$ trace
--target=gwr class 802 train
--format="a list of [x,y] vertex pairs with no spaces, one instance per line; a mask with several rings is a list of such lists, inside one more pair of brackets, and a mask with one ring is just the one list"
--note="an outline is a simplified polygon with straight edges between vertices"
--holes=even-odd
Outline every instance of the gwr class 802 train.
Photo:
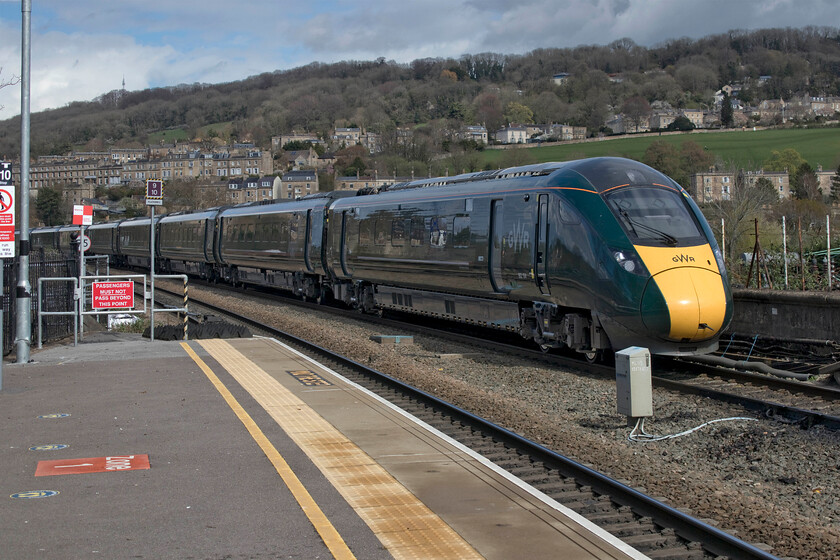
[[[655,354],[685,355],[712,352],[732,315],[732,297],[721,254],[706,220],[686,191],[668,177],[643,164],[622,158],[595,158],[420,180],[368,192],[319,193],[297,200],[242,205],[161,216],[155,222],[156,268],[163,272],[182,272],[210,280],[283,288],[312,299],[334,298],[366,312],[389,309],[443,318],[518,333],[545,348],[567,347],[592,357],[603,351],[643,345]],[[109,255],[118,263],[149,268],[150,260],[150,217],[89,226],[92,253]],[[33,229],[32,246],[53,245],[66,250],[69,228]]]

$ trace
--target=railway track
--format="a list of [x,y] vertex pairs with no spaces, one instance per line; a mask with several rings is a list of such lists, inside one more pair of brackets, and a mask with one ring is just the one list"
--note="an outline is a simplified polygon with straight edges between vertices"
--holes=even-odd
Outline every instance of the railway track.
[[[689,395],[697,395],[723,402],[734,404],[785,424],[797,424],[805,428],[818,424],[834,430],[840,429],[840,388],[828,384],[787,379],[687,359],[656,357],[653,363],[652,382],[654,387]],[[614,366],[588,362],[577,357],[546,352],[523,345],[520,340],[507,334],[490,331],[477,336],[472,332],[466,332],[458,326],[442,325],[440,321],[427,325],[418,322],[418,317],[412,315],[409,322],[395,318],[361,314],[357,311],[321,305],[273,292],[260,292],[260,297],[273,299],[284,303],[355,318],[361,318],[384,327],[458,341],[476,348],[498,351],[558,367],[575,369],[585,373],[615,379]],[[214,284],[211,288],[230,293],[238,293],[234,288]],[[810,366],[813,372],[821,368],[832,371],[825,363]],[[797,360],[800,370],[805,370],[810,365]]]
[[[442,432],[468,446],[557,501],[587,518],[632,546],[653,558],[709,559],[718,558],[770,559],[776,558],[758,547],[754,546],[624,484],[466,411],[363,365],[267,325],[240,316],[236,312],[192,299],[191,305],[204,307],[214,313],[223,314],[262,333],[269,334],[310,355],[349,379],[384,397]],[[181,296],[176,292],[169,292],[176,298]]]

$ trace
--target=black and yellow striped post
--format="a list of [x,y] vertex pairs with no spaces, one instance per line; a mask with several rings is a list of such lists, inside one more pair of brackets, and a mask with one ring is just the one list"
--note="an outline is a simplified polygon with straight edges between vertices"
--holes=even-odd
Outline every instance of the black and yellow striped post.
[[184,274],[184,287],[183,306],[184,310],[183,319],[183,328],[184,334],[183,338],[185,341],[188,340],[188,277]]

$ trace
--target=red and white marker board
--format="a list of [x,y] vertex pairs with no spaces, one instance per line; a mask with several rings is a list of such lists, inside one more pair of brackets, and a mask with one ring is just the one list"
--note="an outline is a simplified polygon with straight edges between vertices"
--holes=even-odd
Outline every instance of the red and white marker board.
[[93,207],[85,205],[74,205],[73,210],[73,218],[72,225],[92,225],[93,213]]
[[133,455],[91,458],[69,459],[45,461],[38,461],[35,476],[46,476],[68,474],[77,474],[133,470],[145,470],[150,469],[149,456],[145,455]]

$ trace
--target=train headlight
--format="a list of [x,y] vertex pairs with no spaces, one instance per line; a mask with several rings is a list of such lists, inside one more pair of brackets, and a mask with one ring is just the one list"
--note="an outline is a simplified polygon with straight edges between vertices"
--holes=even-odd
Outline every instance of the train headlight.
[[642,276],[648,275],[648,272],[638,255],[631,251],[614,249],[612,252],[615,259],[621,268],[630,273]]

